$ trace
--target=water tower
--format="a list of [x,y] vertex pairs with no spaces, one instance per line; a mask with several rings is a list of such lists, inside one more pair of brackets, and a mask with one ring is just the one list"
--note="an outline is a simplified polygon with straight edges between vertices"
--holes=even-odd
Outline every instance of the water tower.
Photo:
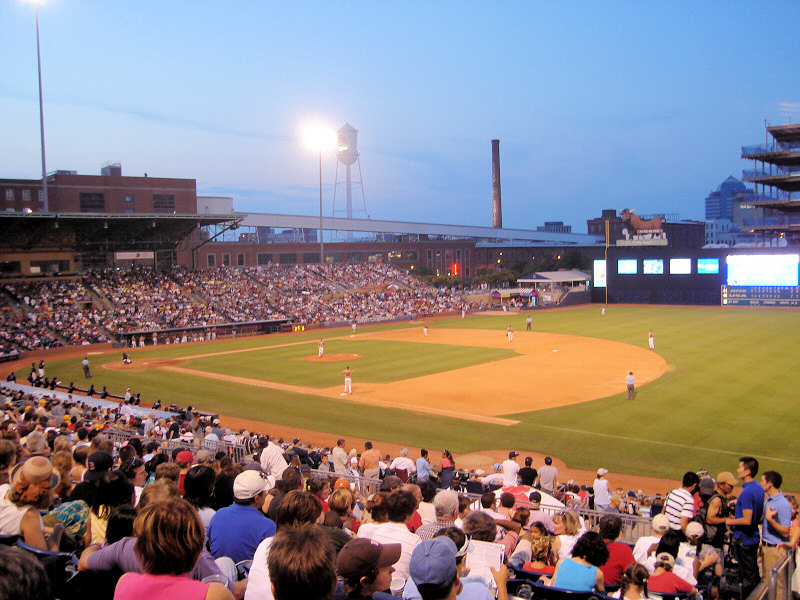
[[[337,214],[336,203],[337,190],[343,185],[346,193],[346,208],[338,211],[345,212],[348,219],[353,219],[353,187],[360,187],[362,199],[362,209],[358,212],[363,212],[364,218],[368,218],[357,141],[358,131],[347,123],[337,131],[338,140],[337,145],[337,165],[333,201],[333,217]],[[351,166],[358,164],[358,178],[354,181]],[[339,172],[339,164],[344,165],[344,181],[340,181]],[[352,239],[352,232],[348,232],[347,238]]]

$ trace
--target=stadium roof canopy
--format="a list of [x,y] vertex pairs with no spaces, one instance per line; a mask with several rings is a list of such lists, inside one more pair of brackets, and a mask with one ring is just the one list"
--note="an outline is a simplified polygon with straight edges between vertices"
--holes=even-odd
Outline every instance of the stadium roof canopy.
[[245,215],[183,215],[138,213],[133,214],[63,213],[0,213],[0,251],[11,252],[28,251],[35,248],[68,249],[80,252],[153,251],[175,250],[196,228],[213,225],[227,229],[234,229]]
[[[556,245],[573,245],[590,246],[603,244],[602,236],[547,231],[454,225],[361,219],[352,219],[332,217],[323,217],[323,229],[327,231],[361,232],[379,234],[421,235],[431,238],[458,239],[471,239],[479,242]],[[319,216],[288,215],[255,213],[249,213],[239,225],[243,227],[274,227],[278,228],[319,229],[320,221]]]
[[590,281],[592,276],[577,270],[570,270],[568,271],[542,272],[538,272],[528,276],[518,279],[517,282],[521,284],[552,283],[560,283],[586,281]]

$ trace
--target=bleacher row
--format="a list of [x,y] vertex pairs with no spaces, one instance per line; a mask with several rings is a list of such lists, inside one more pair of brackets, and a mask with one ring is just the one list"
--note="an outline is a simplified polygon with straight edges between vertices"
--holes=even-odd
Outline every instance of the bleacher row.
[[[305,324],[348,321],[368,322],[403,315],[430,314],[457,310],[464,302],[449,290],[438,290],[389,265],[381,264],[343,264],[333,265],[266,266],[241,268],[193,269],[176,266],[162,272],[147,268],[129,270],[108,270],[65,278],[21,281],[12,280],[4,284],[0,296],[0,353],[16,350],[36,350],[68,345],[81,345],[106,342],[132,332],[147,332],[145,343],[152,343],[151,333],[170,330],[169,339],[182,337],[175,332],[224,324],[286,319]],[[167,337],[162,333],[159,340],[164,343]]]

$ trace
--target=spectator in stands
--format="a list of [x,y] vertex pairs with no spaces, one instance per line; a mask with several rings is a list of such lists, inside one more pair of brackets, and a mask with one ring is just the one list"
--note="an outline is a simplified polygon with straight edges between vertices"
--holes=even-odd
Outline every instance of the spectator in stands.
[[619,590],[610,596],[626,600],[646,600],[648,597],[648,582],[650,575],[646,568],[642,565],[637,563],[633,563],[628,566],[623,574]]
[[365,507],[368,517],[359,527],[359,537],[370,538],[378,525],[388,522],[388,517],[385,502],[389,495],[387,492],[378,492],[371,497],[366,503]]
[[[765,490],[766,498],[762,527],[762,572],[766,580],[771,570],[785,554],[782,544],[789,543],[792,520],[792,506],[780,490],[782,483],[782,477],[777,471],[765,471],[761,478],[761,487]],[[783,598],[783,583],[779,577],[778,583],[777,598]]]
[[[138,555],[134,549],[136,538],[131,536],[105,547],[95,544],[88,546],[81,555],[78,567],[78,571],[106,572],[118,569],[123,572],[143,573],[144,569]],[[180,500],[180,496],[176,486],[170,480],[161,480],[148,485],[144,491],[140,500],[139,510],[143,511],[148,505],[157,503],[166,504]],[[209,553],[204,548],[189,575],[193,579],[199,581],[211,575],[221,575],[222,572]],[[236,598],[242,598],[244,585],[235,585],[235,580],[229,577],[228,590],[235,591]],[[233,572],[233,564],[230,563],[228,570]],[[138,534],[134,528],[134,536]]]
[[650,592],[659,592],[673,594],[697,594],[697,589],[679,576],[672,572],[675,565],[675,557],[669,552],[664,551],[657,554],[653,572],[648,581],[648,588]]
[[63,524],[57,525],[49,537],[45,536],[44,527],[39,511],[49,509],[52,502],[51,491],[58,482],[58,476],[54,473],[50,460],[42,456],[34,456],[16,465],[10,474],[10,483],[0,485],[0,536],[12,536],[19,535],[27,544],[42,549],[57,550],[64,530]]
[[684,474],[681,487],[673,490],[668,494],[665,503],[665,513],[668,519],[670,529],[681,531],[684,536],[685,534],[687,525],[693,519],[695,506],[693,494],[697,491],[699,484],[699,477],[696,472],[689,471]]
[[333,471],[339,475],[344,475],[347,471],[349,459],[345,447],[345,439],[338,439],[336,447],[333,449],[332,453]]
[[552,533],[554,530],[554,525],[552,516],[548,512],[541,510],[541,504],[542,496],[539,491],[534,491],[529,494],[530,510],[530,517],[528,525],[538,522],[543,523],[547,530]]
[[103,543],[105,540],[108,518],[115,507],[123,505],[134,505],[134,487],[121,471],[111,471],[103,476],[99,481],[96,495],[91,507],[90,520],[85,539],[87,543]]
[[394,458],[389,467],[394,473],[397,476],[405,483],[407,481],[408,477],[416,473],[416,467],[414,461],[408,458],[408,448],[402,448],[398,457]]
[[336,552],[333,545],[322,529],[312,525],[303,525],[296,527],[283,527],[276,537],[271,546],[268,558],[268,567],[272,589],[275,600],[328,600],[332,598],[336,587],[336,576],[335,572]]
[[695,565],[694,557],[688,557],[686,565],[680,556],[681,544],[680,538],[681,534],[678,530],[669,529],[662,537],[654,553],[646,560],[644,564],[652,574],[655,572],[655,565],[660,559],[664,553],[669,553],[674,559],[669,569],[682,579],[694,587],[697,581],[695,575],[698,571],[699,564]]
[[[379,450],[373,447],[372,442],[368,441],[365,444],[365,450],[362,454],[358,462],[358,467],[364,478],[371,479],[377,479],[380,475],[380,470],[379,463],[381,459],[381,455]],[[373,486],[368,489],[376,492],[378,486]],[[372,487],[376,488],[372,490]]]
[[[523,564],[523,569],[546,576],[553,575],[555,568],[549,561],[551,550],[551,545],[549,536],[543,536],[541,537],[529,537],[528,539],[530,546],[530,557],[528,561]],[[510,559],[508,564],[512,565]]]
[[420,458],[417,459],[415,464],[417,475],[417,480],[420,484],[430,478],[432,471],[431,465],[428,461],[428,451],[424,448],[420,450]]
[[180,468],[176,463],[170,462],[163,462],[155,468],[155,481],[166,478],[172,481],[177,485],[180,477]]
[[[422,542],[415,550],[410,565],[411,576],[402,595],[410,600],[437,600],[441,599],[454,600],[459,596],[484,600],[493,596],[482,582],[468,581],[462,580],[464,554],[469,550],[469,541],[454,528],[447,528],[442,534],[434,539]],[[499,570],[491,569],[498,589],[497,600],[508,600],[506,585],[509,571],[504,566]],[[463,541],[462,546],[458,546],[455,540]]]
[[275,482],[274,488],[271,493],[271,498],[267,510],[264,511],[267,516],[274,521],[277,510],[283,497],[290,492],[296,490],[302,490],[304,485],[302,476],[299,470],[294,467],[288,467],[282,471],[281,479]]
[[596,510],[605,510],[609,508],[611,501],[611,493],[606,476],[608,472],[604,467],[597,470],[595,479],[592,486],[594,490],[595,506]]
[[609,552],[607,547],[600,534],[590,531],[583,534],[575,543],[572,549],[571,556],[559,561],[552,580],[552,587],[580,592],[590,592],[594,590],[601,593],[605,592],[603,573],[599,568],[608,560]]
[[413,550],[420,542],[419,536],[409,531],[406,525],[413,516],[415,507],[417,503],[413,495],[409,492],[401,490],[388,496],[385,502],[389,522],[378,525],[372,534],[372,539],[384,544],[399,543],[403,546],[400,560],[394,565],[399,577],[407,579],[409,574],[408,567]]
[[154,503],[143,509],[135,521],[136,542],[134,548],[145,573],[126,573],[118,582],[115,593],[115,600],[131,600],[146,597],[154,600],[187,597],[190,589],[197,596],[209,600],[232,600],[233,596],[226,587],[218,583],[207,584],[193,580],[189,576],[203,549],[203,526],[196,512],[186,501],[178,499],[164,503]]
[[464,520],[463,531],[473,539],[477,541],[491,542],[495,542],[497,535],[497,525],[495,519],[482,511],[475,511],[468,514]]
[[452,526],[458,515],[458,493],[453,490],[445,489],[436,494],[433,503],[435,514],[435,521],[423,525],[415,532],[421,540],[433,539],[440,529]]
[[578,538],[580,531],[580,522],[576,512],[572,510],[568,510],[553,517],[554,528],[553,551],[560,561],[570,556],[572,549]]
[[211,506],[211,502],[214,489],[214,484],[216,477],[214,470],[210,467],[205,465],[195,465],[189,469],[184,480],[184,499],[194,506],[204,526],[204,530],[206,533],[211,520],[216,512]]
[[520,468],[519,473],[520,484],[522,485],[533,486],[538,475],[537,469],[531,467],[533,459],[531,456],[527,456],[524,460],[524,467]]
[[271,483],[257,471],[249,470],[238,475],[234,481],[234,503],[228,507],[218,510],[211,520],[208,529],[209,547],[214,558],[226,556],[237,562],[251,559],[259,543],[265,538],[275,535],[275,523],[261,512],[265,497]]
[[381,544],[373,540],[360,538],[349,541],[341,550],[337,558],[336,572],[342,580],[343,586],[343,594],[337,598],[358,600],[372,598],[374,593],[389,589],[394,569],[393,565],[400,559],[401,547],[400,543],[390,544]]
[[144,461],[135,454],[133,457],[125,461],[120,464],[120,470],[128,479],[134,487],[135,501],[133,506],[137,505],[146,481],[147,476]]
[[[278,531],[286,527],[296,527],[306,524],[310,525],[314,524],[319,520],[322,513],[322,507],[318,499],[308,492],[293,491],[285,496],[276,514],[276,527]],[[247,589],[244,600],[273,600],[269,571],[267,565],[271,545],[275,536],[264,539],[254,553],[252,566],[249,574]]]
[[759,464],[755,458],[749,456],[740,458],[737,475],[743,482],[742,491],[736,502],[734,517],[726,519],[726,525],[733,530],[734,539],[731,545],[731,550],[738,563],[738,568],[742,586],[742,597],[747,597],[753,591],[760,581],[758,566],[758,556],[760,539],[758,526],[762,523],[764,496],[764,491],[755,479],[758,472]]
[[713,492],[707,500],[706,504],[705,519],[706,542],[717,550],[719,556],[723,557],[723,547],[727,531],[726,520],[731,514],[732,510],[729,504],[730,495],[738,482],[731,472],[722,472],[718,474]]
[[550,495],[554,494],[558,484],[557,480],[558,472],[556,468],[552,466],[552,458],[548,456],[544,458],[545,465],[539,469],[536,482],[540,489]]
[[634,558],[639,563],[644,564],[648,557],[655,552],[655,550],[662,537],[670,527],[666,515],[662,514],[658,514],[653,517],[651,527],[653,535],[640,537],[636,542],[633,551]]
[[265,474],[271,475],[277,479],[281,478],[284,470],[289,466],[284,456],[284,452],[280,447],[270,440],[270,437],[265,435],[260,438],[258,443],[260,448],[260,462]]
[[6,545],[0,545],[0,597],[12,600],[34,599],[39,600],[49,600],[54,598],[48,574],[40,561],[30,553],[15,547],[10,547]]
[[353,494],[349,489],[343,487],[335,489],[328,499],[329,511],[326,515],[325,524],[333,527],[343,528],[346,533],[352,537],[358,530],[359,523],[352,515],[351,511],[355,502]]
[[609,514],[601,517],[599,524],[599,533],[609,549],[609,557],[606,563],[600,567],[604,577],[604,585],[609,586],[615,586],[619,584],[625,571],[630,564],[636,562],[629,545],[617,541],[621,533],[622,521],[619,516]]

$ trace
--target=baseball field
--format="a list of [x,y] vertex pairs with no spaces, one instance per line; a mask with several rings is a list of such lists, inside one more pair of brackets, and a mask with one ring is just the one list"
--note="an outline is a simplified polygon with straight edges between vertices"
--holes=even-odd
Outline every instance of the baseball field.
[[[797,435],[800,395],[797,361],[800,313],[791,310],[611,305],[604,317],[597,306],[533,312],[533,332],[524,331],[527,313],[498,313],[426,320],[429,335],[424,336],[421,322],[359,327],[355,336],[346,328],[127,350],[134,362],[123,366],[120,350],[87,349],[95,386],[121,395],[128,386],[141,393],[146,406],[158,398],[165,404],[190,405],[235,419],[288,427],[417,447],[446,448],[457,454],[511,448],[523,453],[551,454],[573,468],[592,470],[602,466],[614,472],[677,479],[685,470],[734,471],[740,455],[755,455],[763,470],[778,470],[784,477],[784,490],[800,491],[800,442]],[[79,356],[47,361],[47,375],[85,387]],[[624,377],[632,370],[636,376],[637,399],[627,400]],[[353,395],[342,396],[343,371],[347,365],[353,370]],[[17,379],[24,381],[30,365],[18,364]],[[647,349],[648,329],[654,330],[656,350]],[[317,357],[317,341],[325,338],[325,356]],[[509,324],[515,329],[511,343],[505,335]]]

